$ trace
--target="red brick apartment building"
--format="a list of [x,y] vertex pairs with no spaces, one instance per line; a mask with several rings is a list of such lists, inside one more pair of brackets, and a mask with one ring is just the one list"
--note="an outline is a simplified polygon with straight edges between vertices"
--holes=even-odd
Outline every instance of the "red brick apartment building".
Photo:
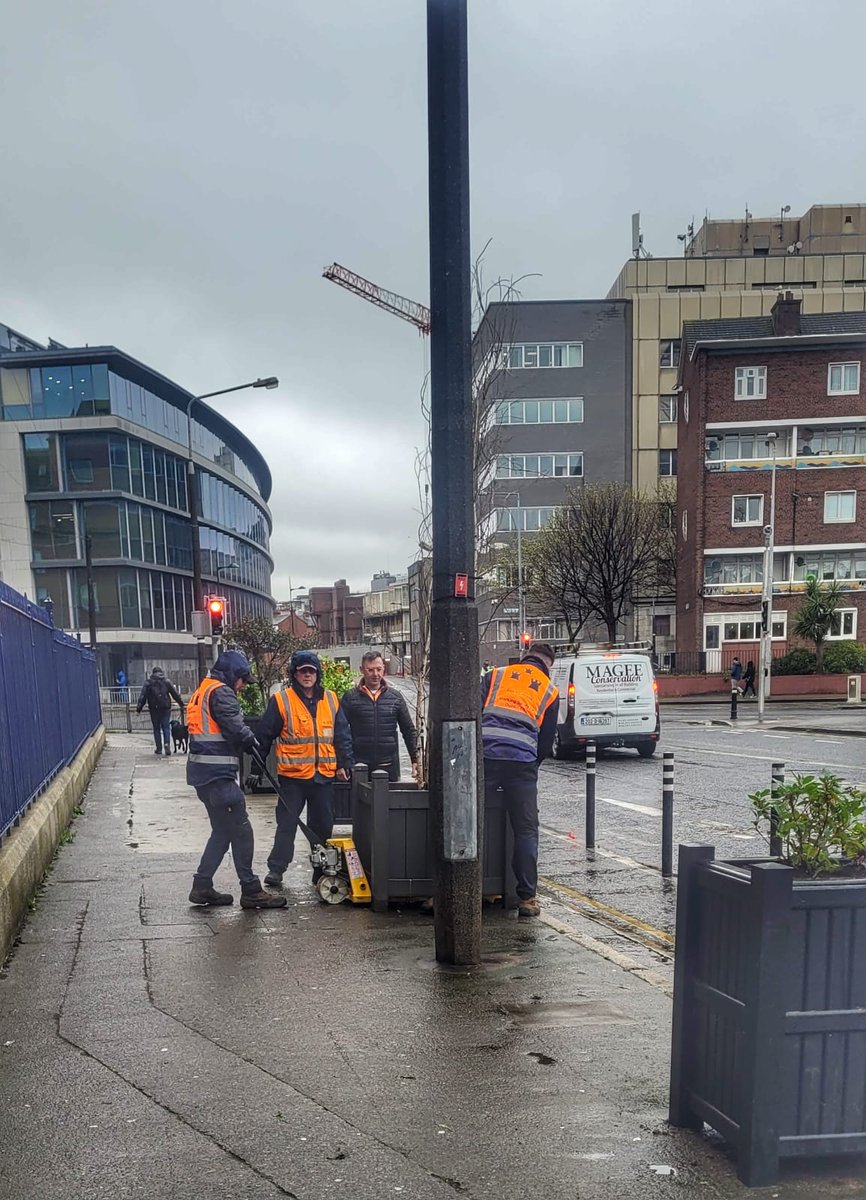
[[840,582],[845,592],[832,638],[866,640],[866,402],[865,398],[866,312],[805,314],[791,292],[779,296],[770,316],[684,322],[678,424],[678,488],[677,651],[684,657],[705,650],[707,671],[725,669],[735,655],[758,662],[765,527],[771,523],[771,485],[774,462],[776,479],[773,581],[773,655],[791,647],[793,620],[809,575]]

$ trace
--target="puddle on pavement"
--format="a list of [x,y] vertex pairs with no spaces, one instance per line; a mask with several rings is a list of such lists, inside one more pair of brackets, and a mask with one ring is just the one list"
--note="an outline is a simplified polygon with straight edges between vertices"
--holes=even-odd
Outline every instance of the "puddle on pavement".
[[608,1002],[597,1000],[581,1001],[539,1002],[524,1004],[503,1004],[502,1008],[512,1017],[515,1022],[522,1025],[564,1027],[594,1024],[628,1024],[633,1022],[624,1012]]

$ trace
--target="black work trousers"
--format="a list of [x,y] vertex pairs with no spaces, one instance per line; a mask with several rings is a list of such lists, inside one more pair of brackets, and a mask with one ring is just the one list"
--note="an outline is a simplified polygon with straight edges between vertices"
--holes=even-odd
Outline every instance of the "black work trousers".
[[538,763],[484,758],[485,793],[488,798],[499,789],[503,791],[507,810],[514,837],[513,869],[516,879],[516,893],[521,900],[535,897],[537,888],[538,828],[537,782],[538,776]]
[[275,811],[277,829],[273,847],[267,861],[268,870],[282,875],[293,858],[295,841],[298,825],[298,820],[306,804],[307,810],[307,824],[323,843],[331,836],[334,824],[333,811],[333,787],[331,783],[318,783],[313,780],[297,780],[279,776],[280,792]]

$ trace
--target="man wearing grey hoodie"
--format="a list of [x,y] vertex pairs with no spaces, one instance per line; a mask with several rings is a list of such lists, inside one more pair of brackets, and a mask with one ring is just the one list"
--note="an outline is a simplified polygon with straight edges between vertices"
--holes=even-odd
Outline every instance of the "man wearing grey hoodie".
[[181,697],[173,685],[166,677],[161,667],[155,666],[141,690],[137,705],[137,712],[141,713],[143,707],[147,704],[152,723],[155,743],[155,754],[164,753],[166,757],[171,755],[171,705],[173,700],[179,705],[182,719],[184,705]]

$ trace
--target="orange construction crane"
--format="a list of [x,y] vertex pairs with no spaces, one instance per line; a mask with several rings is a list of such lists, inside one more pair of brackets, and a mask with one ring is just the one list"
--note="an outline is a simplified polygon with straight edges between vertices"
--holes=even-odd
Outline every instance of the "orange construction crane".
[[333,263],[323,271],[323,277],[350,291],[373,304],[414,325],[422,335],[429,335],[431,326],[431,312],[427,306],[386,290],[337,263]]

